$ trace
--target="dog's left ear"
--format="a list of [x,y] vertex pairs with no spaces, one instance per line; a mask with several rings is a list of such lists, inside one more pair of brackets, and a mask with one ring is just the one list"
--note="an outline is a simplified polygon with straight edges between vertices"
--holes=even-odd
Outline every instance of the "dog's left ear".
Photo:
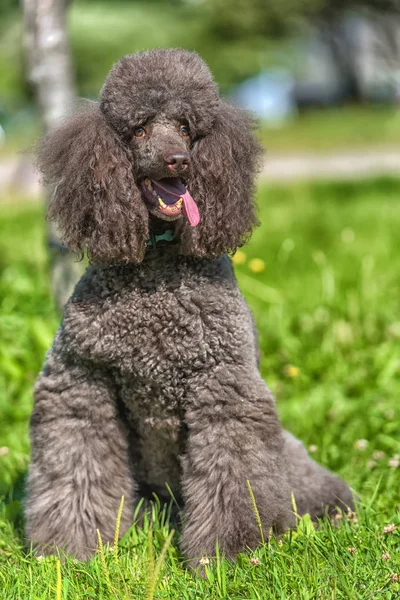
[[258,224],[254,201],[255,175],[258,170],[262,149],[254,134],[254,122],[247,113],[221,100],[213,129],[208,135],[195,142],[192,153],[192,174],[188,183],[189,190],[198,206],[200,214],[200,223],[194,228],[185,225],[182,235],[182,249],[185,254],[194,254],[198,256],[215,257],[227,252],[232,253],[247,241],[254,227]]

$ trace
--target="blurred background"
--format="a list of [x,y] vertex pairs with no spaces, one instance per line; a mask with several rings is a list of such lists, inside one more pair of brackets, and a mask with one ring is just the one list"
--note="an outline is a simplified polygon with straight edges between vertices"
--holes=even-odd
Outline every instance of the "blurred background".
[[[29,195],[40,193],[28,165],[15,158],[15,151],[28,147],[42,129],[64,114],[76,95],[95,99],[110,68],[121,55],[152,47],[181,46],[199,52],[209,64],[224,95],[255,112],[262,122],[261,136],[271,158],[262,175],[271,179],[348,175],[396,171],[398,164],[396,148],[400,126],[397,106],[400,100],[400,31],[399,0],[162,0],[118,0],[111,2],[96,0],[24,0],[22,10],[17,0],[2,0],[0,12],[0,148],[2,159],[0,170],[0,193],[5,194],[10,187]],[[313,163],[306,154],[316,154],[317,164]]]
[[260,120],[260,136],[266,152],[259,183],[258,199],[261,223],[250,244],[233,256],[239,283],[255,315],[260,334],[262,372],[276,396],[284,425],[303,438],[318,460],[343,474],[364,498],[381,482],[376,504],[388,514],[398,502],[400,441],[399,413],[400,375],[400,260],[398,251],[400,180],[400,16],[398,0],[71,0],[23,0],[1,0],[0,9],[0,499],[4,495],[7,519],[18,527],[21,517],[19,498],[29,456],[28,419],[32,404],[32,386],[60,320],[60,309],[83,266],[61,252],[55,233],[45,223],[46,193],[40,187],[27,150],[37,137],[67,111],[77,95],[95,99],[111,66],[124,54],[159,46],[182,47],[197,51],[207,61],[224,96],[254,111]]

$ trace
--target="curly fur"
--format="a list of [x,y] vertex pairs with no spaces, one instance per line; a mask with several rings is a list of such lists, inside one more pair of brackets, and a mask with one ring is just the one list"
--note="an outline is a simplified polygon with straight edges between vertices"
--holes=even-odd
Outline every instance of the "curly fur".
[[[35,387],[35,403],[31,421],[32,460],[29,471],[26,516],[27,537],[42,554],[54,551],[54,545],[84,560],[94,552],[97,527],[106,541],[111,541],[121,495],[126,496],[121,533],[129,527],[137,500],[142,492],[166,497],[166,481],[184,504],[184,522],[181,543],[186,557],[194,563],[204,554],[214,554],[217,539],[221,551],[230,556],[259,543],[261,537],[245,482],[250,481],[265,532],[284,530],[294,524],[291,496],[293,491],[300,514],[310,512],[313,518],[335,510],[336,506],[352,506],[352,496],[346,484],[311,460],[300,442],[281,428],[272,397],[258,370],[258,343],[252,316],[237,286],[228,255],[245,242],[257,222],[253,198],[255,174],[260,154],[249,116],[220,99],[208,68],[197,55],[181,50],[156,50],[122,58],[107,78],[98,103],[92,103],[60,125],[38,145],[38,161],[47,182],[55,188],[48,217],[57,221],[69,250],[81,253],[86,246],[92,262],[65,308],[64,318]],[[150,214],[140,192],[141,180],[150,173],[157,179],[168,175],[165,154],[171,148],[190,153],[190,165],[184,175],[201,214],[200,224],[193,228],[182,218],[171,224]],[[175,241],[147,249],[148,234],[165,231],[165,227],[175,227]],[[149,133],[145,141],[135,137],[134,131],[145,123]],[[184,139],[178,133],[182,121],[190,127],[190,139]]]
[[81,253],[84,247],[88,248],[89,257],[98,262],[127,262],[133,258],[140,261],[143,257],[148,233],[148,218],[146,208],[141,200],[141,195],[133,177],[131,160],[127,151],[94,102],[82,112],[77,114],[45,137],[38,149],[38,162],[45,174],[45,182],[55,188],[54,195],[48,213],[50,219],[56,220],[63,234],[63,240],[70,251]]

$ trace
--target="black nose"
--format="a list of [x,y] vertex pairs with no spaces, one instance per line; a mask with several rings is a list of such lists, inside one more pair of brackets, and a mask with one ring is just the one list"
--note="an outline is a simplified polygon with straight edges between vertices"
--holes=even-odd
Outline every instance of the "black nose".
[[189,153],[185,152],[170,152],[165,155],[165,160],[171,170],[180,169],[186,169],[190,161],[190,157]]

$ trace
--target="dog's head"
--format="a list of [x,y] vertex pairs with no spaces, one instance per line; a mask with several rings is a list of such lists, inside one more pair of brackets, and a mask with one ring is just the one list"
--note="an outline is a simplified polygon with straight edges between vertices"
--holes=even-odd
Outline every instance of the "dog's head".
[[213,257],[232,251],[245,242],[256,222],[253,199],[254,177],[261,152],[253,134],[253,123],[248,115],[221,100],[208,68],[198,55],[182,50],[153,50],[123,57],[112,69],[103,87],[99,103],[90,103],[43,138],[38,147],[38,164],[44,174],[44,181],[54,188],[48,216],[58,223],[66,246],[72,251],[81,253],[86,245],[90,259],[103,264],[138,262],[143,259],[151,229],[157,219],[169,222],[182,254]]

